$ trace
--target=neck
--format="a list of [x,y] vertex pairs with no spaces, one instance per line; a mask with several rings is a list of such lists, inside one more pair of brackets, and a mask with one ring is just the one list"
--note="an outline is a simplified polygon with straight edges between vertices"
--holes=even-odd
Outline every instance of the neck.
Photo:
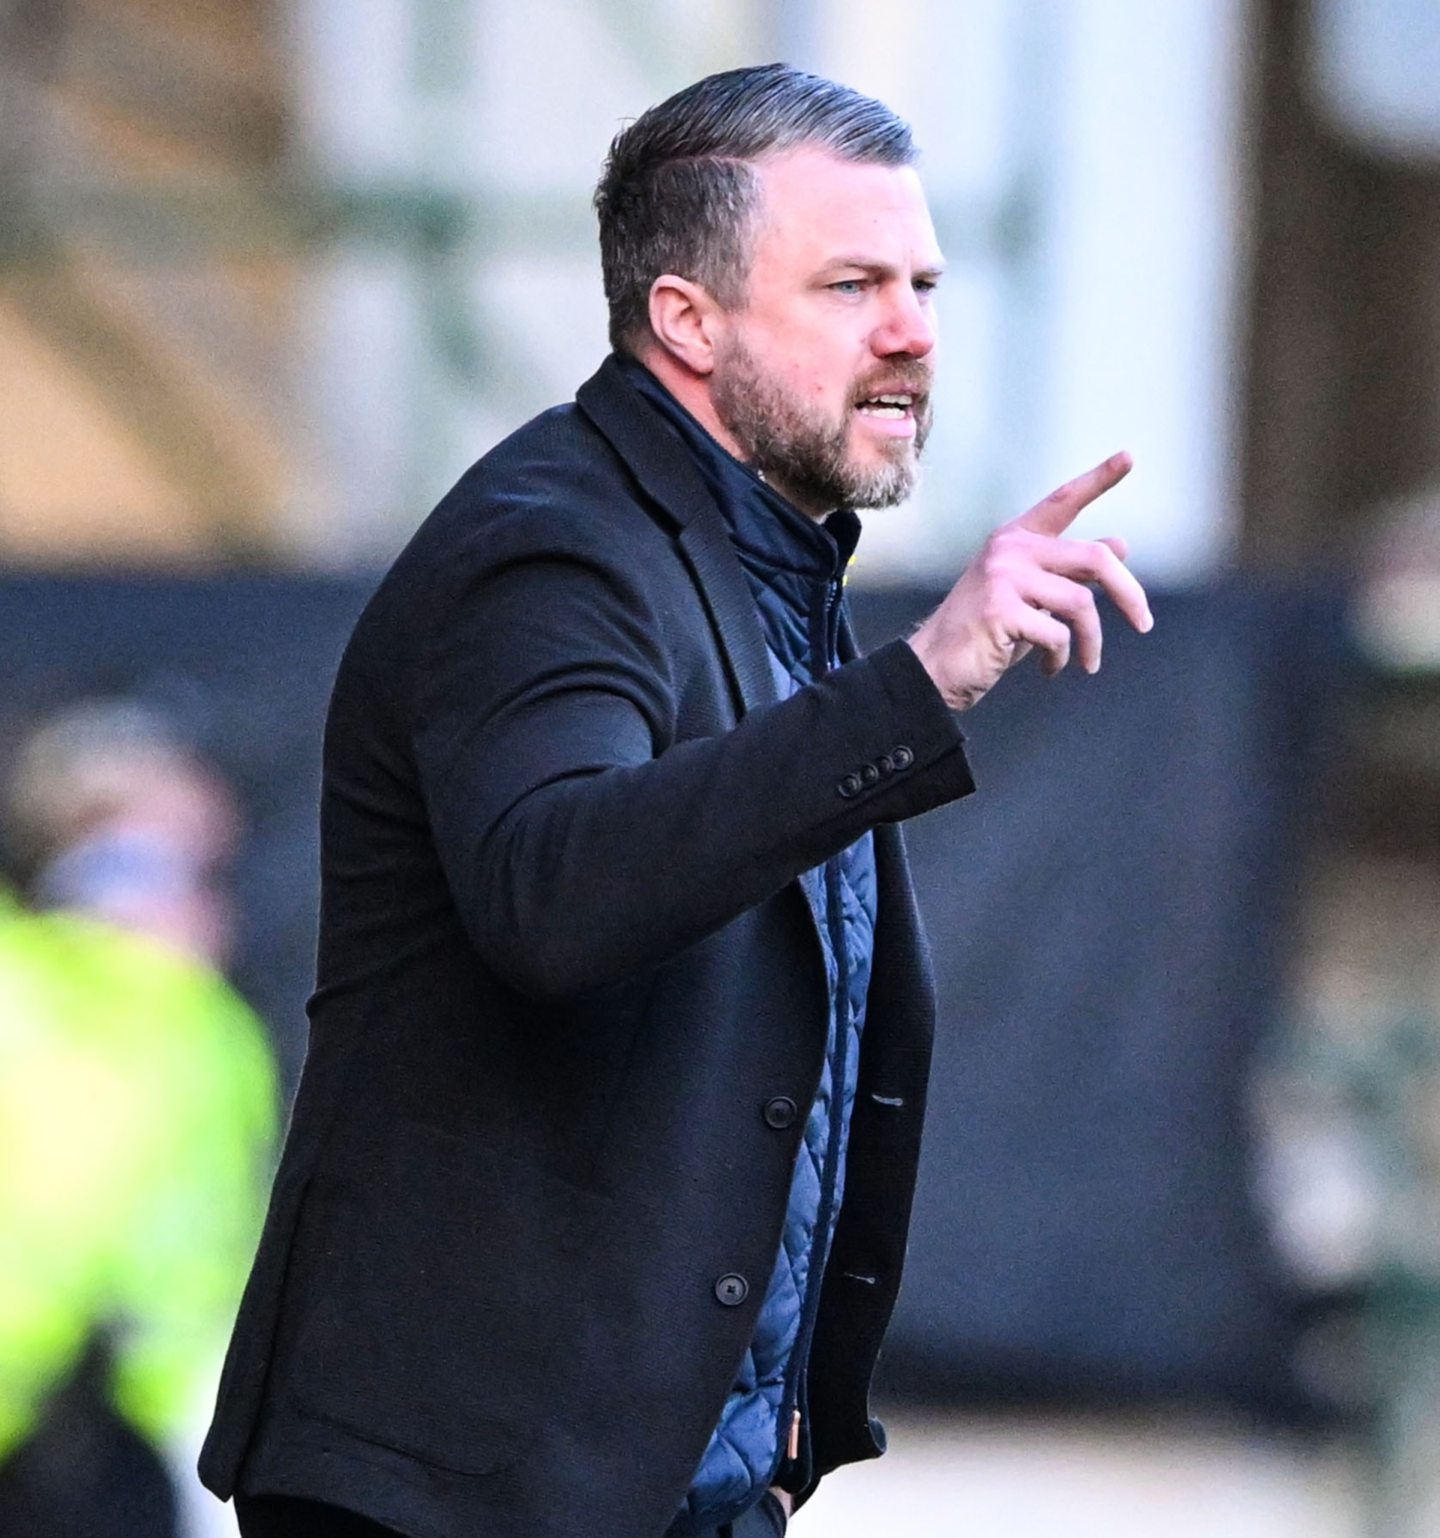
[[730,454],[743,462],[746,458],[744,450],[722,423],[714,408],[710,387],[710,376],[697,373],[675,358],[661,346],[652,342],[638,346],[633,355],[705,429]]

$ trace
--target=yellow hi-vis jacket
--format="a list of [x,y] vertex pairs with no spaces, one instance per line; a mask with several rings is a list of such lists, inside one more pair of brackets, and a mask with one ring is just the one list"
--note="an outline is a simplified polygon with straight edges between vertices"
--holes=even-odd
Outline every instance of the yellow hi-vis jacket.
[[157,1446],[170,1440],[193,1414],[220,1355],[258,1233],[276,1129],[276,1086],[270,1051],[260,1022],[225,982],[207,968],[148,941],[69,915],[24,913],[0,891],[0,1461],[23,1442],[97,1327],[109,1330],[114,1358],[112,1396],[117,1411]]

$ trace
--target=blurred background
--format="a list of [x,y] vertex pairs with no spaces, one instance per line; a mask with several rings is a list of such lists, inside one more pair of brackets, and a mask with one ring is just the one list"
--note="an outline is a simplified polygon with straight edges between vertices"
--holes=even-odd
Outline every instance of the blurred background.
[[528,0],[0,0],[0,1351],[0,1532],[197,1538],[234,1529],[189,1473],[300,1060],[313,945],[319,724],[339,647],[383,565],[463,468],[524,418],[571,395],[606,350],[590,193],[611,134],[647,106],[708,71],[781,57],[877,94],[914,122],[948,274],[938,418],[919,495],[869,520],[850,590],[866,638],[894,636],[933,603],[989,528],[1120,445],[1138,469],[1079,530],[1124,534],[1156,598],[1153,637],[1112,636],[1100,679],[1012,679],[966,723],[982,795],[915,824],[911,843],[940,973],[942,1032],[909,1273],[882,1372],[892,1455],[833,1478],[799,1522],[817,1534],[1363,1536],[1440,1532],[1440,277],[1440,7],[1415,0]]

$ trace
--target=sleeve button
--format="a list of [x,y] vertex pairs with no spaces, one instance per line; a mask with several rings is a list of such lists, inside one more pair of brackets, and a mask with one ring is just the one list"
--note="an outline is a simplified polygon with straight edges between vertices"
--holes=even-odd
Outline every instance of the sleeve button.
[[890,756],[895,769],[899,771],[907,769],[914,764],[914,755],[911,749],[904,745],[894,748]]
[[728,1273],[718,1278],[714,1285],[714,1295],[721,1304],[728,1307],[737,1306],[745,1301],[749,1291],[748,1283],[744,1277],[736,1273]]
[[882,754],[875,761],[877,768],[882,776],[888,775],[894,772],[896,766],[890,754]]
[[852,772],[845,775],[839,782],[837,786],[837,792],[843,799],[850,799],[858,795],[862,788],[860,776]]

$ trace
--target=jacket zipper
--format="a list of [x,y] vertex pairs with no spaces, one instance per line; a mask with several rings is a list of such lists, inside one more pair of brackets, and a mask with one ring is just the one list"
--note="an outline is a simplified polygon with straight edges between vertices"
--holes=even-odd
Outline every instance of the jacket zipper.
[[[840,885],[840,855],[824,863],[825,918],[836,968],[834,1006],[835,1034],[829,1126],[821,1195],[800,1327],[792,1355],[780,1420],[783,1426],[787,1408],[790,1416],[789,1433],[783,1456],[777,1451],[775,1475],[782,1461],[798,1464],[808,1388],[808,1359],[831,1242],[843,1120],[850,1022],[849,957],[844,930],[843,903]],[[823,649],[817,658],[826,672],[836,663],[839,580],[830,581],[822,614]]]

